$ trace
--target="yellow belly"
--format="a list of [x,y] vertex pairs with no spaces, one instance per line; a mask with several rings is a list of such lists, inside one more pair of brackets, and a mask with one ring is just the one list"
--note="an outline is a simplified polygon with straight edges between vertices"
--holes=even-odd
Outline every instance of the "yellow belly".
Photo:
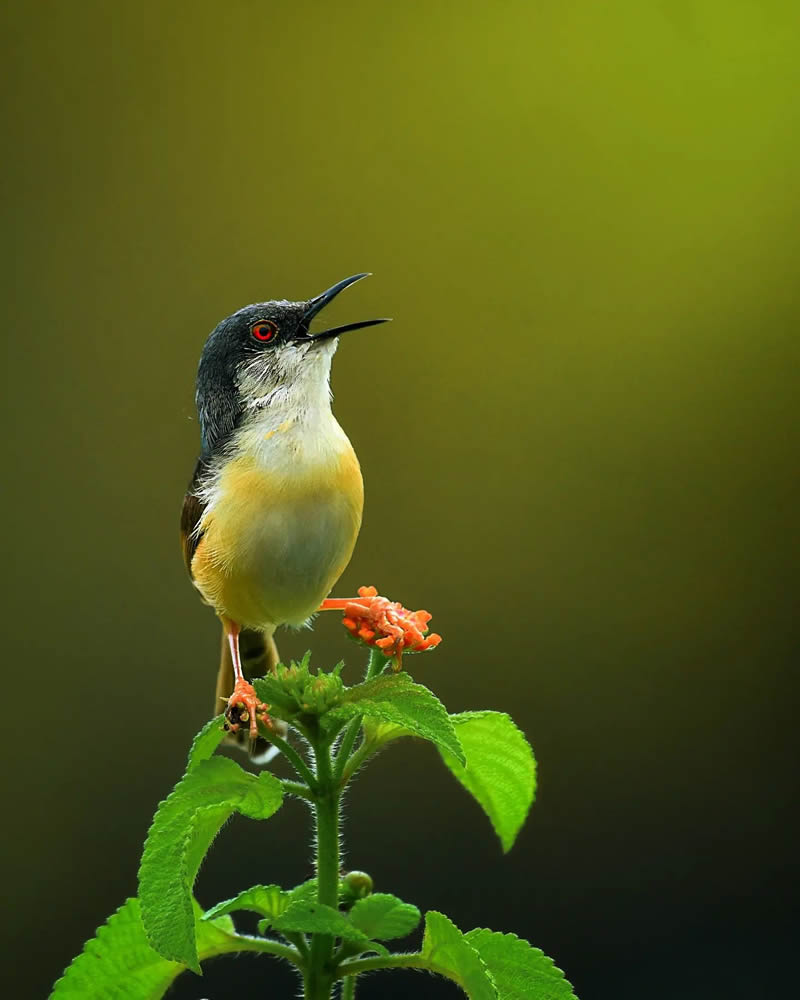
[[314,613],[333,587],[350,560],[360,526],[363,506],[363,486],[359,463],[350,447],[330,462],[277,475],[248,456],[230,462],[221,475],[208,510],[201,522],[202,536],[192,562],[192,576],[203,597],[218,613],[245,627],[267,629],[282,624],[299,625]]

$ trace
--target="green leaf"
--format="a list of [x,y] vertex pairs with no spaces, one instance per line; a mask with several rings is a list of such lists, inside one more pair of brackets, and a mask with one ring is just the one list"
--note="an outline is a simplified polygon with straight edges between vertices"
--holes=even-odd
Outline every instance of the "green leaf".
[[328,713],[325,720],[345,720],[361,715],[404,727],[412,734],[431,741],[463,763],[465,758],[451,720],[439,699],[425,686],[415,683],[407,673],[382,674],[374,679],[347,689],[342,697],[342,704]]
[[187,773],[193,770],[201,763],[212,756],[226,735],[223,729],[224,716],[220,715],[208,722],[194,738],[190,751],[187,766]]
[[466,940],[477,951],[491,973],[498,991],[499,1000],[577,1000],[571,986],[560,969],[540,950],[531,946],[528,942],[512,934],[505,934],[483,929],[475,929],[465,935]]
[[376,893],[359,900],[353,906],[350,912],[350,919],[353,925],[372,939],[387,940],[404,937],[416,928],[421,918],[420,912],[416,906],[404,902],[390,894]]
[[[318,879],[314,877],[298,885],[287,892],[289,902],[299,901],[313,903],[317,901],[318,891]],[[340,903],[342,903],[349,898],[348,888],[344,880],[339,880],[337,897]]]
[[[259,932],[263,934],[288,907],[291,903],[298,901],[314,903],[317,897],[317,878],[312,878],[290,890],[283,890],[277,885],[257,885],[240,893],[235,897],[217,904],[206,912],[203,919],[208,920],[240,910],[245,910],[257,913],[263,918],[258,925]],[[344,896],[345,882],[340,882],[339,893],[340,897]]]
[[353,925],[345,914],[327,905],[297,898],[272,924],[275,930],[282,931],[332,935],[360,947],[362,951],[375,951],[383,955],[388,955],[387,948],[371,940],[364,932]]
[[[318,882],[317,878],[312,878],[288,891],[289,901],[294,901],[299,900],[312,902],[316,900],[318,891]],[[340,881],[339,893],[340,897],[342,893],[342,884]]]
[[[96,933],[55,984],[49,1000],[159,1000],[177,976],[186,969],[185,965],[163,958],[148,944],[142,924],[138,899],[129,899]],[[196,921],[197,952],[201,961],[214,956],[242,950],[242,940],[227,932],[233,928],[227,918],[214,922]],[[199,917],[201,909],[194,903],[194,914]]]
[[414,735],[406,727],[392,723],[384,722],[377,718],[372,717],[364,720],[363,726],[365,738],[376,750],[393,740]]
[[427,968],[456,982],[471,1000],[496,1000],[497,993],[483,960],[458,928],[444,915],[435,911],[429,911],[426,915],[426,923],[421,955]]
[[288,908],[291,896],[276,885],[263,886],[258,885],[240,893],[235,897],[216,905],[206,912],[203,919],[210,920],[222,915],[241,910],[254,912],[267,919],[270,923]]
[[440,751],[446,764],[459,781],[475,798],[487,814],[506,852],[511,848],[534,799],[536,784],[535,762],[531,748],[523,734],[506,714],[488,711],[463,713],[450,716],[466,756],[466,768],[445,749]]
[[139,871],[139,894],[143,925],[149,942],[165,958],[184,963],[195,971],[199,971],[196,947],[191,891],[200,864],[217,833],[229,816],[236,811],[255,819],[266,819],[280,807],[283,792],[281,782],[266,770],[256,777],[246,772],[231,760],[223,757],[213,757],[202,761],[184,776],[167,799],[160,804],[147,838]]

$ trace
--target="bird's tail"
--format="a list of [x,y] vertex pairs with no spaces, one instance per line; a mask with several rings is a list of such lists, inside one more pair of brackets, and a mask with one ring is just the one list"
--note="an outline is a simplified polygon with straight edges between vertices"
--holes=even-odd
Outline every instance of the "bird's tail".
[[[260,677],[270,671],[274,671],[279,661],[277,648],[271,633],[244,629],[239,634],[239,646],[242,668],[246,678]],[[214,708],[214,715],[219,714],[233,690],[234,684],[234,671],[230,649],[226,634],[223,629],[220,662],[217,677]],[[265,740],[259,738],[254,745],[249,738],[245,727],[238,732],[229,734],[226,738],[226,744],[235,746],[248,753],[253,762],[262,764],[267,762],[277,754],[277,749]],[[280,735],[283,724],[278,720],[272,720]]]

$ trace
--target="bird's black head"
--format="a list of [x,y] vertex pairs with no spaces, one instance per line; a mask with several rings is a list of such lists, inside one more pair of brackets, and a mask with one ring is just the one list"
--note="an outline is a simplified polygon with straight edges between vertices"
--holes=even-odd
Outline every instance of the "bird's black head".
[[342,280],[324,292],[305,302],[272,301],[246,306],[220,322],[206,341],[198,370],[196,399],[200,421],[204,456],[222,448],[250,406],[266,405],[281,394],[296,393],[301,408],[305,394],[311,397],[320,389],[327,393],[331,359],[341,334],[384,322],[378,319],[357,322],[314,333],[310,333],[310,325],[315,316],[345,288],[368,275],[363,273]]

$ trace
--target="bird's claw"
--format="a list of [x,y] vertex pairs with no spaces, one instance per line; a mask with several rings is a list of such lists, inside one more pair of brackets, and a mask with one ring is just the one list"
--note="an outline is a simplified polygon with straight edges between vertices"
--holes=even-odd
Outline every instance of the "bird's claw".
[[250,737],[254,742],[258,737],[258,730],[257,725],[259,721],[268,727],[272,728],[272,721],[267,713],[269,705],[259,700],[253,686],[242,677],[236,681],[234,690],[229,699],[225,711],[226,729],[234,733],[238,731],[243,724],[248,725]]

